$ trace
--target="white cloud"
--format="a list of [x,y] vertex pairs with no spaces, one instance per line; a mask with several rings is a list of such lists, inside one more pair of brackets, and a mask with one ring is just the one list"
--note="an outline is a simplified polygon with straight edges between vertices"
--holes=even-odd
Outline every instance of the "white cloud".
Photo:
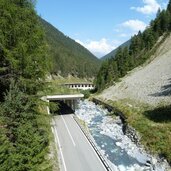
[[135,32],[140,31],[138,30],[143,31],[146,27],[147,25],[143,22],[139,20],[129,20],[127,21],[126,21],[120,25],[123,26],[132,30]]
[[79,43],[83,46],[85,47],[95,55],[99,57],[101,57],[105,55],[116,48],[118,46],[114,45],[116,43],[112,42],[112,43],[107,40],[106,38],[102,38],[102,39],[98,41],[90,40],[86,41],[88,42],[83,42],[77,39],[78,40],[74,40]]
[[128,34],[124,33],[122,33],[118,36],[121,37],[128,37]]
[[144,14],[148,14],[146,15],[152,14],[157,12],[160,7],[161,9],[161,7],[157,2],[156,0],[143,0],[143,3],[146,4],[142,7],[131,7],[131,9],[135,10]]
[[114,28],[116,29],[112,30],[118,33],[120,33],[122,31],[118,28]]

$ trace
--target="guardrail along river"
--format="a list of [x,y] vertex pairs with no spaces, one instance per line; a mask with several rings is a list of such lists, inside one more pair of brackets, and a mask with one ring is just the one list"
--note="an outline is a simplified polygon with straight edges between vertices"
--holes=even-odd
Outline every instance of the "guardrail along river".
[[148,154],[141,148],[136,146],[127,136],[123,134],[122,128],[122,124],[121,120],[117,117],[118,118],[114,119],[107,115],[108,111],[95,104],[94,103],[87,100],[83,100],[85,101],[79,101],[78,105],[78,109],[75,112],[76,116],[87,124],[88,128],[93,139],[98,148],[101,152],[111,167],[113,171],[165,171],[166,166],[166,162],[158,162],[156,158]]

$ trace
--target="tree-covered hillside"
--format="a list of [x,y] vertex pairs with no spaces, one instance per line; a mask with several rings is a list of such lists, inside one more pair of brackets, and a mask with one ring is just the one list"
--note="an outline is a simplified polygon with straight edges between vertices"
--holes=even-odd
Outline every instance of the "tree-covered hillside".
[[158,10],[157,15],[155,19],[151,21],[150,25],[146,28],[144,32],[139,31],[137,35],[134,35],[131,39],[130,45],[122,48],[122,47],[118,48],[114,58],[109,59],[103,62],[103,63],[97,76],[96,81],[96,86],[99,91],[112,84],[118,80],[120,78],[126,75],[128,71],[129,71],[138,66],[142,64],[154,54],[157,48],[169,33],[170,33],[171,29],[171,2],[170,0],[166,10],[161,10],[163,11]]
[[39,21],[38,17],[34,9],[34,0],[0,0],[0,171],[33,171],[52,170],[47,157],[49,141],[49,136],[47,132],[48,128],[48,125],[46,125],[47,119],[40,109],[41,104],[38,96],[37,95],[38,91],[42,90],[45,76],[46,76],[48,70],[47,63],[47,55],[44,33]]
[[40,18],[40,20],[44,28],[46,35],[46,37],[50,51],[50,55],[53,61],[53,64],[51,72],[54,73],[58,74],[58,73],[64,76],[66,76],[69,74],[80,77],[92,77],[96,75],[100,66],[100,60],[95,57],[95,56],[82,46],[70,38],[66,36],[61,32],[50,24],[44,20]]
[[125,42],[115,49],[113,50],[112,51],[101,58],[99,58],[103,61],[107,59],[114,58],[118,49],[121,48],[123,48],[130,45],[130,40],[129,40]]

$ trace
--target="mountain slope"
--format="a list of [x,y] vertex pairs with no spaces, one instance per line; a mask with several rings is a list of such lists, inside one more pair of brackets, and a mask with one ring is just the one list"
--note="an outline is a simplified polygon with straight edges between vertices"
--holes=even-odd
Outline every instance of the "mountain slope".
[[131,41],[129,40],[125,42],[115,49],[113,50],[109,53],[101,58],[102,62],[103,61],[110,58],[115,56],[116,53],[119,48],[119,47],[123,48],[127,46],[129,46]]
[[[122,78],[121,82],[116,83],[116,85],[110,87],[103,91],[100,95],[96,97],[112,105],[121,111],[126,115],[128,124],[132,126],[139,134],[141,138],[141,142],[148,151],[163,157],[169,162],[171,167],[171,153],[170,155],[171,148],[170,143],[171,145],[171,117],[170,113],[171,109],[171,48],[171,37],[170,35],[158,49],[152,61],[143,66],[136,68],[127,75]],[[169,170],[168,168],[164,170]]]
[[116,100],[126,99],[130,99],[153,105],[157,105],[161,103],[166,103],[171,104],[171,48],[170,50],[171,44],[171,37],[170,35],[160,47],[155,54],[156,58],[151,62],[145,66],[143,66],[136,68],[130,73],[123,78],[121,82],[118,83],[114,86],[109,87],[108,89],[104,90],[100,96],[102,98],[115,101]]
[[40,18],[40,20],[44,28],[46,35],[46,37],[50,51],[50,55],[53,61],[52,72],[53,73],[60,74],[64,76],[66,76],[69,74],[80,77],[91,77],[95,76],[100,66],[100,60],[97,58],[85,48],[84,47],[65,35],[53,26],[46,21]]
[[149,25],[143,32],[139,31],[137,34],[132,37],[131,36],[130,45],[128,46],[123,48],[119,47],[116,53],[114,58],[110,58],[109,60],[105,60],[102,64],[102,65],[98,73],[95,81],[97,90],[100,91],[116,82],[121,78],[125,76],[128,72],[144,63],[154,55],[154,54],[160,46],[163,41],[168,37],[171,31],[171,0],[170,1],[166,10],[159,11],[158,14],[155,19],[151,21]]

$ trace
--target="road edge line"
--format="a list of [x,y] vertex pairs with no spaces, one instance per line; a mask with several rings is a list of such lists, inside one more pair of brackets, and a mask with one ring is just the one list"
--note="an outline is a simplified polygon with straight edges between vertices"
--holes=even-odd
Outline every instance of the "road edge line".
[[[64,164],[64,171],[68,171],[67,170],[64,158],[62,150],[60,141],[58,135],[57,128],[53,127],[52,126],[52,130],[54,130],[54,138],[57,146],[58,143],[59,150],[61,155],[63,166]],[[53,122],[55,123],[54,119]],[[55,137],[55,135],[56,135],[56,136]],[[57,148],[57,147],[56,146],[56,148]]]
[[77,120],[76,118],[78,118],[76,116],[72,116],[72,117],[77,124],[77,125],[80,129],[85,138],[88,142],[90,146],[91,146],[97,157],[100,161],[104,168],[108,171],[112,171],[111,167],[109,165],[104,158],[100,152],[97,148],[93,141],[91,139],[88,134],[86,134],[84,130]]

